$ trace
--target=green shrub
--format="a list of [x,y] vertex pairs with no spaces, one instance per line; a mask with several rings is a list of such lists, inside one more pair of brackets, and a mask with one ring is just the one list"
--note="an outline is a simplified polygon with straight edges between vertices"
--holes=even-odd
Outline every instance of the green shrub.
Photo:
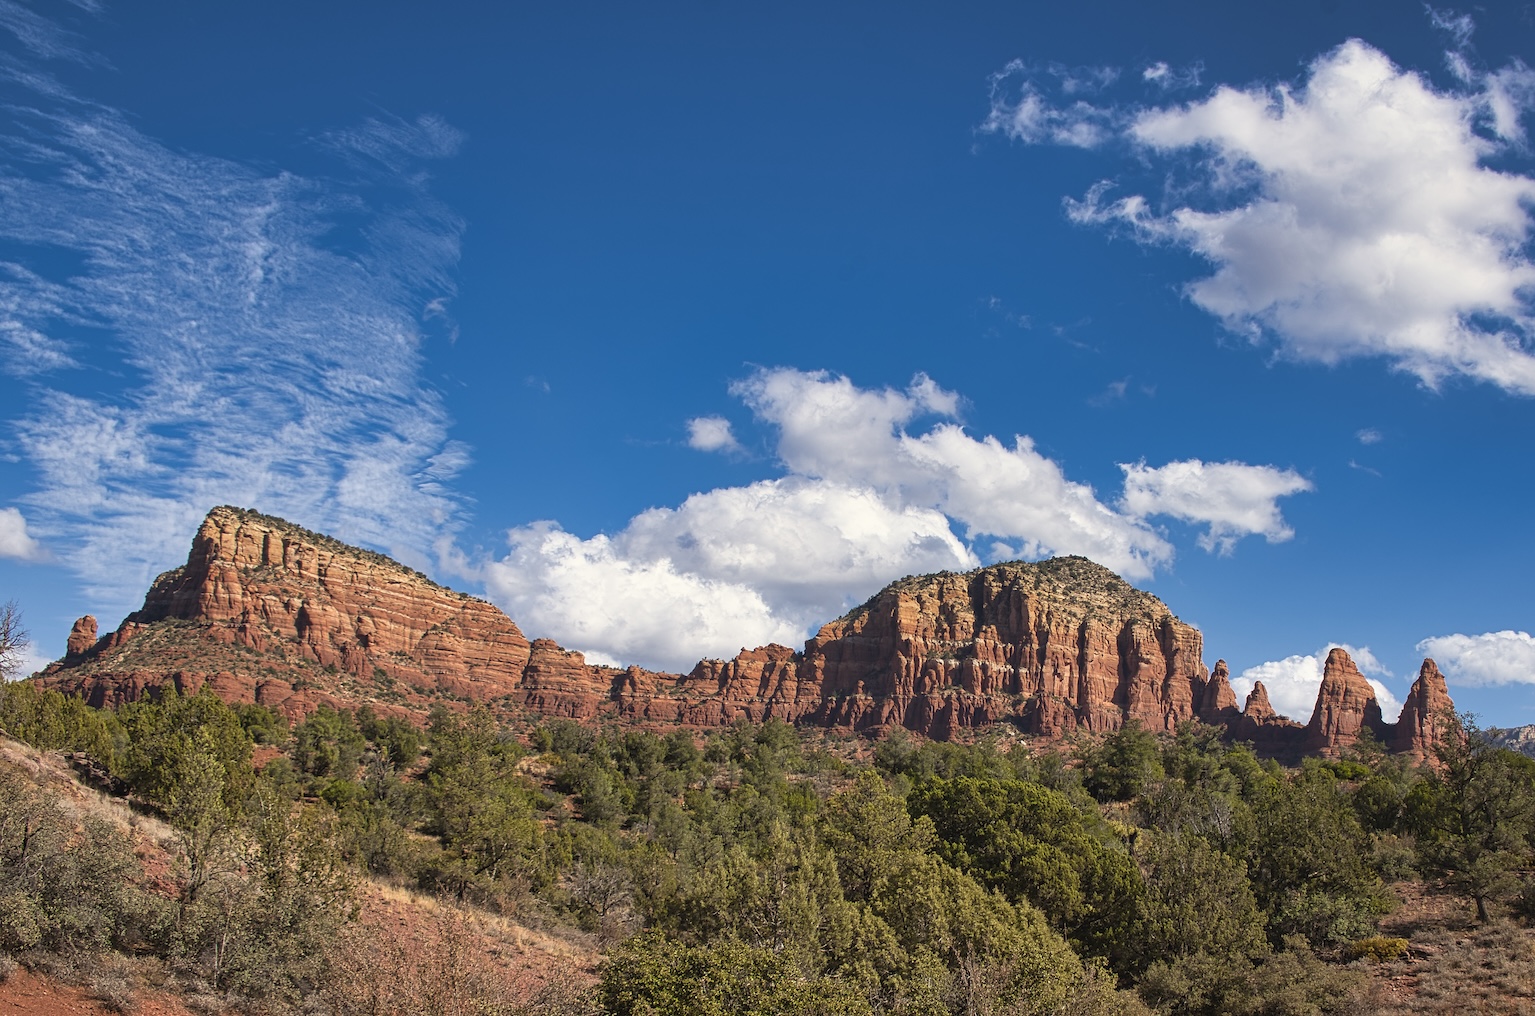
[[599,993],[605,1011],[615,1016],[845,1016],[873,1013],[870,1003],[853,985],[828,977],[803,977],[780,954],[730,941],[713,947],[688,946],[648,932],[621,945],[603,965]]
[[0,729],[16,739],[42,750],[62,750],[83,752],[110,769],[113,760],[113,719],[111,714],[89,707],[78,697],[64,695],[56,690],[42,690],[29,680],[0,686]]
[[160,909],[154,898],[139,890],[143,872],[125,835],[93,816],[76,825],[35,784],[13,766],[0,766],[0,951],[14,953],[35,948],[57,953],[94,953],[130,942],[149,933]]
[[1344,956],[1351,961],[1366,959],[1379,963],[1394,961],[1406,957],[1409,950],[1408,939],[1375,935],[1349,943],[1344,949]]

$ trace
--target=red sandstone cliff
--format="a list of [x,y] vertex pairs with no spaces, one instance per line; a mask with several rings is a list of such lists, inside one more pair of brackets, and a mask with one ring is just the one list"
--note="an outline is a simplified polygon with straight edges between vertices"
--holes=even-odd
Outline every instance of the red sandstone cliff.
[[362,690],[407,704],[442,695],[483,701],[514,693],[530,655],[530,645],[512,621],[491,604],[444,588],[393,561],[258,513],[222,506],[210,512],[194,538],[187,564],[156,578],[141,609],[128,617],[119,629],[90,645],[95,619],[83,617],[71,633],[68,657],[45,671],[44,683],[80,695],[95,705],[115,705],[167,684],[192,692],[208,681],[226,699],[259,701],[298,715],[323,702],[343,702]]
[[818,699],[810,716],[817,724],[858,727],[897,724],[945,738],[959,729],[1011,719],[1042,735],[1058,735],[1080,727],[1092,731],[1114,730],[1132,718],[1151,730],[1168,730],[1194,716],[1209,678],[1201,661],[1201,633],[1178,620],[1158,598],[1131,587],[1107,569],[1081,558],[1070,557],[1037,563],[1003,563],[966,574],[943,574],[905,580],[888,587],[863,607],[824,627],[807,644],[799,679]]
[[423,713],[433,703],[489,702],[500,710],[550,716],[700,727],[766,719],[860,729],[899,725],[939,738],[1004,720],[1045,736],[1115,730],[1131,719],[1154,731],[1169,731],[1190,718],[1223,725],[1268,753],[1339,752],[1368,726],[1392,746],[1424,757],[1432,748],[1435,717],[1449,701],[1437,669],[1428,660],[1396,730],[1382,723],[1373,691],[1341,649],[1331,654],[1312,723],[1305,727],[1274,715],[1260,683],[1239,715],[1224,660],[1205,672],[1200,632],[1178,620],[1162,602],[1082,557],[995,565],[965,574],[944,573],[901,580],[816,634],[801,653],[779,645],[743,651],[730,661],[703,660],[687,675],[594,666],[545,638],[529,643],[511,620],[489,603],[449,590],[384,557],[254,512],[215,508],[198,530],[186,565],[158,577],[140,609],[101,639],[91,616],[75,623],[64,659],[47,668],[43,682],[99,705],[115,705],[170,685],[189,693],[206,684],[230,701],[260,701],[297,718],[323,703],[341,707],[369,702],[390,710]]

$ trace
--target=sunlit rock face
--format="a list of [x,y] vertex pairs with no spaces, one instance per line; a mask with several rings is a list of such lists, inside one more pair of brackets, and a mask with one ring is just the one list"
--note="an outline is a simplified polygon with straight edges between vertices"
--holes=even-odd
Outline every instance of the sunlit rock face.
[[390,559],[255,512],[222,506],[211,511],[194,538],[187,564],[156,579],[142,608],[99,639],[94,617],[80,618],[70,633],[67,656],[44,671],[42,682],[103,707],[173,688],[188,694],[206,685],[231,702],[261,702],[297,720],[321,705],[421,716],[438,703],[460,711],[480,702],[509,714],[698,728],[767,720],[861,730],[900,726],[940,739],[1004,721],[1043,738],[1116,730],[1131,722],[1164,733],[1191,719],[1222,726],[1267,754],[1339,753],[1366,729],[1390,747],[1426,758],[1449,700],[1437,668],[1427,660],[1398,726],[1383,723],[1373,690],[1341,648],[1331,653],[1310,725],[1277,718],[1260,683],[1239,712],[1224,661],[1206,671],[1200,631],[1180,621],[1163,602],[1082,557],[999,564],[973,571],[912,577],[891,584],[857,609],[821,628],[800,652],[778,644],[746,650],[730,660],[703,660],[686,675],[598,666],[546,639],[528,640],[511,619],[487,602],[445,588]]
[[806,645],[800,681],[813,687],[820,702],[812,718],[821,724],[850,726],[899,725],[937,737],[951,736],[957,729],[1010,720],[1037,734],[1059,735],[1078,729],[1109,732],[1133,720],[1152,730],[1170,730],[1194,716],[1208,684],[1199,631],[1179,621],[1158,598],[1135,589],[1108,570],[1082,558],[1063,558],[1045,562],[1000,564],[968,573],[925,576],[892,584],[859,609],[823,627]]

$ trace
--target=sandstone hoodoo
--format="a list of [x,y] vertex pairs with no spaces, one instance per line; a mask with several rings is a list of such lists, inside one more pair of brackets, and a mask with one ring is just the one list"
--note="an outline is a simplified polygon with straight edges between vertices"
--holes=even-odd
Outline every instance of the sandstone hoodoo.
[[1362,729],[1367,729],[1380,740],[1385,741],[1386,728],[1374,689],[1364,677],[1346,651],[1339,647],[1330,650],[1324,666],[1323,678],[1312,716],[1307,728],[1307,748],[1313,751],[1334,754],[1354,744]]
[[1229,669],[1225,660],[1218,660],[1213,668],[1210,679],[1205,688],[1198,712],[1199,718],[1206,723],[1215,724],[1229,724],[1238,719],[1239,715],[1235,693],[1229,682]]
[[1410,689],[1398,721],[1392,746],[1397,751],[1428,758],[1444,736],[1445,724],[1453,719],[1454,707],[1442,675],[1433,659],[1425,659],[1421,665],[1419,675]]
[[1436,667],[1426,661],[1399,726],[1384,724],[1373,691],[1343,650],[1334,650],[1309,726],[1276,716],[1260,683],[1239,713],[1224,660],[1209,673],[1202,662],[1202,637],[1157,598],[1082,557],[999,564],[963,574],[945,573],[902,579],[814,635],[800,652],[780,645],[744,650],[732,660],[703,660],[686,675],[598,666],[544,638],[529,642],[511,619],[489,603],[445,588],[385,557],[255,512],[221,506],[211,512],[196,534],[187,564],[157,578],[139,611],[98,639],[95,618],[81,617],[70,634],[67,656],[44,671],[42,682],[98,705],[115,705],[171,685],[186,693],[207,685],[227,700],[263,702],[296,718],[323,704],[424,714],[435,702],[461,708],[478,701],[510,713],[698,727],[768,719],[856,730],[900,726],[940,738],[1003,721],[1046,737],[1115,730],[1133,721],[1153,731],[1170,731],[1191,718],[1223,725],[1269,754],[1338,753],[1368,728],[1392,747],[1422,756],[1432,752],[1438,716],[1450,702]]
[[70,658],[78,657],[91,649],[97,641],[98,624],[95,616],[87,615],[78,619],[72,627],[66,643],[66,655]]

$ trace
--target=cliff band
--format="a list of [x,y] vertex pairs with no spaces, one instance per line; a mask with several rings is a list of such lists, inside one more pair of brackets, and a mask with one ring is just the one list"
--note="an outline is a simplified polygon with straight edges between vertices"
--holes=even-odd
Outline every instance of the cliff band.
[[1157,598],[1082,557],[1000,564],[963,574],[944,573],[901,580],[818,632],[800,652],[776,645],[743,651],[731,660],[704,660],[685,675],[595,666],[546,639],[529,642],[513,621],[489,603],[445,588],[385,557],[252,511],[222,506],[211,511],[197,533],[186,565],[159,576],[138,609],[117,630],[99,638],[95,618],[80,618],[69,635],[67,656],[42,672],[41,682],[105,707],[173,686],[188,693],[206,684],[229,701],[264,703],[297,719],[322,704],[421,713],[435,702],[485,703],[534,715],[702,727],[773,717],[800,724],[857,729],[903,726],[940,739],[1002,721],[1046,737],[1114,730],[1131,721],[1164,732],[1191,718],[1224,725],[1269,753],[1338,752],[1367,728],[1393,748],[1423,756],[1431,750],[1448,696],[1436,667],[1426,660],[1399,725],[1384,724],[1373,691],[1342,650],[1333,650],[1311,722],[1306,727],[1275,715],[1260,684],[1239,712],[1224,661],[1206,671],[1200,631],[1182,622]]

